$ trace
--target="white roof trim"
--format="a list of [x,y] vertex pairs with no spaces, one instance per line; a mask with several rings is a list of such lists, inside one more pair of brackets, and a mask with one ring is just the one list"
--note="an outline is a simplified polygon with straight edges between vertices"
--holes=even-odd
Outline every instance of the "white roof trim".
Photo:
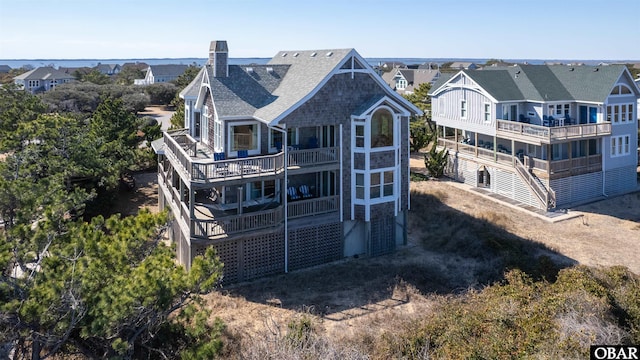
[[[415,114],[422,115],[422,111],[410,102],[390,88],[384,81],[360,55],[353,49],[344,56],[344,57],[324,79],[318,83],[316,87],[292,106],[283,112],[269,123],[270,126],[275,126],[283,119],[308,101],[336,74],[346,72],[360,72],[370,74],[372,77],[389,96],[405,106],[414,110]],[[366,68],[362,69],[340,69],[347,61],[351,61],[352,58],[355,58]]]

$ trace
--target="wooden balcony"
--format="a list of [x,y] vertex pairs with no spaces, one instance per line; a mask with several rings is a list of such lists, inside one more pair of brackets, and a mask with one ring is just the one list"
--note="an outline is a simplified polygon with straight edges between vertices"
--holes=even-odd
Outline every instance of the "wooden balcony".
[[550,144],[572,140],[578,140],[587,139],[610,135],[611,133],[611,124],[607,123],[585,124],[549,127],[538,125],[497,119],[497,135],[502,138],[511,139],[524,142],[538,144]]
[[531,157],[524,157],[524,166],[538,173],[549,174],[550,177],[560,177],[572,175],[576,175],[593,172],[597,172],[602,170],[602,155],[599,154],[576,158],[550,161],[551,160],[544,160]]
[[191,219],[191,237],[205,238],[226,237],[232,235],[271,228],[280,225],[284,219],[284,208],[282,206],[272,209],[224,217],[217,219]]
[[[593,172],[602,171],[602,155],[596,154],[576,158],[560,160],[545,160],[527,156],[523,157],[523,162],[525,167],[535,172],[537,176],[545,178],[556,178],[576,175]],[[456,142],[451,140],[439,138],[437,143],[439,147],[446,148],[453,152],[457,151],[460,154],[469,158],[475,158],[479,162],[490,165],[495,163],[507,167],[512,167],[515,161],[514,157],[511,153],[495,151],[494,150]]]
[[338,210],[339,202],[339,196],[332,196],[315,198],[288,202],[288,218],[291,219],[307,216],[318,215],[336,211]]
[[[284,152],[238,159],[220,160],[214,160],[208,149],[200,149],[196,140],[192,138],[182,130],[168,132],[164,134],[165,155],[174,162],[176,169],[186,177],[187,181],[198,182],[214,182],[236,180],[267,176],[273,176],[282,174],[284,169]],[[339,163],[339,147],[328,147],[326,148],[318,148],[287,151],[289,168],[294,169],[323,167],[328,165],[336,167]]]

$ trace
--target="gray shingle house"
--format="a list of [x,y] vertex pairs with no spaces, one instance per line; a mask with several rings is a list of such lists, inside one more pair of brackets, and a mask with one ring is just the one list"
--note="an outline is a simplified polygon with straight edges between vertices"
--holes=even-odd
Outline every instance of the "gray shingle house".
[[14,83],[20,86],[25,90],[33,93],[47,91],[55,89],[56,86],[61,84],[71,82],[75,80],[73,76],[64,72],[51,67],[40,67],[17,76],[12,79],[14,79]]
[[146,73],[144,79],[135,79],[133,84],[140,85],[148,85],[152,84],[159,83],[169,82],[176,79],[185,72],[189,65],[169,64],[164,64],[162,65],[151,65],[147,68]]
[[464,70],[435,84],[430,93],[432,100],[432,115],[439,128],[438,145],[449,150],[450,161],[447,171],[450,176],[469,185],[486,188],[490,191],[541,209],[561,207],[637,190],[637,105],[640,92],[625,65],[591,66],[542,65],[520,65],[509,67],[489,67],[484,70]]
[[421,84],[426,83],[434,84],[441,75],[440,71],[436,69],[413,69],[399,68],[385,73],[382,76],[383,80],[398,93],[404,95],[413,93]]
[[93,69],[98,71],[102,74],[111,76],[116,75],[121,71],[121,66],[118,64],[106,64],[98,63]]
[[359,254],[377,255],[390,252],[405,241],[409,192],[409,161],[408,132],[409,116],[421,112],[390,88],[354,49],[344,49],[278,52],[266,65],[229,65],[229,50],[225,41],[212,41],[208,61],[194,80],[180,95],[185,101],[185,129],[168,132],[153,146],[159,154],[159,205],[173,214],[171,237],[176,244],[179,261],[189,267],[194,256],[213,245],[225,265],[224,276],[226,282],[235,282],[312,266]]

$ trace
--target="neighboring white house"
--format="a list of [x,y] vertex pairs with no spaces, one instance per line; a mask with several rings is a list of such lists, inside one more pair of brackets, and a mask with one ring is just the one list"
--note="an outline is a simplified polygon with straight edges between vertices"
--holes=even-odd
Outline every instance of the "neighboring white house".
[[51,67],[40,67],[14,77],[14,83],[20,86],[25,90],[33,93],[38,92],[42,92],[52,90],[58,85],[74,81],[74,77],[64,72]]
[[209,50],[209,60],[196,77],[179,95],[185,100],[185,129],[164,133],[164,137],[152,144],[158,155],[159,207],[172,213],[171,238],[175,244],[179,261],[188,268],[194,256],[201,254],[209,247],[214,247],[224,264],[224,280],[234,282],[304,268],[360,254],[377,255],[391,252],[406,241],[410,190],[409,161],[409,117],[422,112],[389,87],[354,49],[280,51],[266,65],[229,65],[229,50],[225,41],[212,41]]
[[638,140],[638,102],[640,91],[625,65],[591,66],[541,65],[519,65],[508,67],[489,67],[484,70],[463,70],[435,84],[431,91],[433,120],[438,124],[438,146],[449,149],[448,175],[467,184],[484,188],[522,203],[542,209],[561,207],[637,190],[637,163],[636,148]]
[[185,72],[189,65],[164,64],[166,65],[150,65],[147,69],[144,79],[135,79],[134,82],[135,85],[148,85],[152,84],[159,83],[169,82],[176,79]]

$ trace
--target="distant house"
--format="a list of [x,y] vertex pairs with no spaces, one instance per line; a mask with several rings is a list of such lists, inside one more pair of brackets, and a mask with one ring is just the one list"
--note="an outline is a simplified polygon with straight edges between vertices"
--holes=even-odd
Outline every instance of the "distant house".
[[0,66],[0,73],[9,73],[11,69],[11,67],[7,65],[3,65],[5,64],[1,65]]
[[99,71],[102,74],[108,75],[110,76],[118,74],[121,70],[121,66],[118,64],[105,64],[97,63],[99,64],[92,69]]
[[449,149],[448,175],[457,180],[541,210],[565,208],[577,203],[596,200],[605,197],[637,191],[637,127],[639,90],[625,65],[594,66],[540,65],[518,65],[502,68],[487,67],[483,70],[462,70],[447,79],[441,79],[430,91],[433,119],[438,125],[438,147]]
[[143,62],[127,62],[122,65],[122,69],[132,67],[136,69],[144,72],[145,71],[148,69],[149,65]]
[[71,82],[75,80],[73,76],[69,74],[52,67],[40,67],[14,77],[14,83],[20,86],[25,90],[34,93],[47,91],[55,89],[56,86],[61,84]]
[[415,69],[405,69],[399,68],[383,74],[382,77],[385,82],[398,93],[403,95],[413,93],[415,89],[424,83],[433,83],[438,80],[441,74],[439,70]]
[[169,82],[176,79],[185,72],[189,65],[181,65],[167,64],[165,65],[150,65],[147,69],[146,74],[144,79],[135,79],[134,82],[135,85],[148,85],[152,84],[159,83]]
[[230,65],[227,41],[212,41],[209,48],[209,60],[196,77],[179,95],[185,100],[185,129],[168,132],[152,146],[159,153],[158,176],[159,207],[173,213],[169,236],[176,246],[178,260],[188,269],[194,257],[213,246],[224,263],[224,282],[237,282],[317,265],[361,254],[375,256],[391,252],[406,241],[409,203],[409,117],[422,112],[386,85],[362,56],[352,49],[280,51],[265,65]]
[[453,62],[449,67],[450,69],[463,70],[471,70],[478,69],[478,65],[472,62]]

